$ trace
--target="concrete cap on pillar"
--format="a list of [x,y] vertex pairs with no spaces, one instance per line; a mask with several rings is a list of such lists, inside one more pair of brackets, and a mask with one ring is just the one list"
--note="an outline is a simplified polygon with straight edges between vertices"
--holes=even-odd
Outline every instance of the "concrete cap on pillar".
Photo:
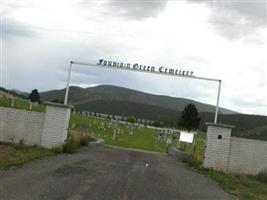
[[46,101],[45,100],[44,105],[53,106],[67,108],[75,108],[71,105],[65,105],[65,104],[50,102]]
[[236,127],[234,125],[220,124],[208,122],[204,124],[208,125],[206,126],[211,126],[224,128],[228,128],[232,129]]

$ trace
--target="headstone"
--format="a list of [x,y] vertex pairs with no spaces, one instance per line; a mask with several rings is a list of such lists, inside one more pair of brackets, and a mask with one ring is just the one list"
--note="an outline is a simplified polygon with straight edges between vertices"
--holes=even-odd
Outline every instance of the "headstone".
[[113,134],[112,139],[115,140],[116,140],[116,129],[113,129]]
[[14,99],[12,98],[11,105],[12,109],[14,106]]
[[169,146],[172,142],[171,138],[169,136],[166,141],[167,146]]
[[161,137],[159,134],[157,138],[158,140],[159,142],[161,138]]
[[32,103],[33,102],[29,101],[29,110],[32,110]]

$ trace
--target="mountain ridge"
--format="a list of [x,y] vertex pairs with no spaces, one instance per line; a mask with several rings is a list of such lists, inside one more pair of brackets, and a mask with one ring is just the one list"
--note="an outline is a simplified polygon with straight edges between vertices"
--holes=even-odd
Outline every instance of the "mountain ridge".
[[[91,101],[102,100],[107,100],[126,101],[151,105],[165,108],[178,111],[182,111],[187,104],[191,103],[195,104],[200,112],[215,112],[215,106],[204,103],[199,102],[191,99],[177,97],[173,97],[165,95],[159,95],[143,92],[122,87],[107,85],[101,85],[93,87],[85,88],[74,86],[70,86],[69,98],[69,102],[75,105],[90,103]],[[40,93],[43,100],[54,101],[52,100],[57,99],[64,100],[65,89],[59,90],[52,90]],[[220,107],[220,113],[225,114],[237,114],[238,112],[228,109]]]

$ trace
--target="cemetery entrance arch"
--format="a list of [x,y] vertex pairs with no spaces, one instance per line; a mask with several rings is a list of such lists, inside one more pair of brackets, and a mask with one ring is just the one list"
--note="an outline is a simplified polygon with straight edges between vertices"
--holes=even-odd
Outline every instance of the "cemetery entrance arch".
[[219,79],[210,78],[195,76],[193,72],[194,71],[190,71],[173,68],[169,68],[161,66],[159,67],[144,65],[136,63],[135,64],[112,61],[103,59],[99,59],[96,63],[86,63],[82,62],[70,61],[68,76],[66,89],[64,103],[66,105],[68,101],[69,86],[70,82],[72,67],[74,65],[84,65],[99,68],[101,68],[119,70],[124,70],[138,72],[146,73],[150,73],[159,75],[172,76],[179,78],[183,78],[196,79],[206,81],[218,82],[218,88],[215,112],[214,121],[215,125],[217,122],[219,109],[219,105],[221,86],[222,81]]

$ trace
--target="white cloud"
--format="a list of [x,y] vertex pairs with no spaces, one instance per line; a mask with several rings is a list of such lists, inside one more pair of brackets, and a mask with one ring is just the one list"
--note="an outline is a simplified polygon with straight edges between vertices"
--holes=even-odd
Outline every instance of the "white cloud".
[[191,2],[200,3],[206,5],[211,9],[211,13],[209,19],[210,22],[217,33],[229,39],[234,39],[246,36],[252,34],[257,30],[262,27],[266,27],[267,23],[267,0],[253,0],[255,1],[247,0],[229,0],[225,1],[197,0],[187,0]]
[[[213,10],[204,4],[198,4],[186,2],[175,2],[171,1],[152,10],[147,7],[148,11],[145,15],[133,12],[123,5],[118,13],[114,10],[106,10],[110,5],[104,1],[78,4],[74,1],[28,1],[28,4],[22,4],[18,7],[5,5],[4,20],[10,23],[3,23],[4,34],[3,52],[4,86],[18,89],[31,90],[33,86],[43,90],[65,87],[69,60],[94,62],[100,58],[129,62],[137,62],[149,65],[183,68],[195,71],[196,76],[203,76],[223,79],[221,102],[222,106],[242,112],[249,113],[267,114],[266,93],[267,89],[266,76],[266,40],[267,30],[265,26],[255,29],[250,35],[245,34],[232,41],[215,32],[209,21]],[[111,84],[123,86],[159,94],[187,97],[208,103],[215,104],[217,89],[217,84],[185,79],[177,79],[138,73],[117,72],[110,70],[105,71],[90,68],[75,66],[72,81],[73,85],[88,86],[103,84]],[[121,9],[127,10],[121,15]],[[239,33],[243,34],[240,28]]]

